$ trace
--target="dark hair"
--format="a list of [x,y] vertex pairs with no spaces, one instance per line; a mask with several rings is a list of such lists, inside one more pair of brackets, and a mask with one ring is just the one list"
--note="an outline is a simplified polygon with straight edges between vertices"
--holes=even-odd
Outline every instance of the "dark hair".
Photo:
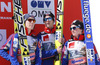
[[71,25],[75,25],[79,27],[79,28],[83,30],[84,28],[83,22],[79,20],[74,20]]
[[45,17],[48,16],[50,16],[54,22],[54,18],[55,16],[50,12],[45,14],[44,13],[43,19],[43,23],[45,21]]

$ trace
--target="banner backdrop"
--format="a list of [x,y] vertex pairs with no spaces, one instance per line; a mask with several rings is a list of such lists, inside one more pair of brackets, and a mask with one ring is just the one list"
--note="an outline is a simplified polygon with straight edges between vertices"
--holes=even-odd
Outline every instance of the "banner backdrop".
[[6,40],[6,30],[4,29],[0,29],[0,48]]
[[[22,2],[23,13],[25,14],[26,13],[31,13],[36,16],[36,19],[35,32],[37,34],[42,31],[44,30],[44,25],[42,19],[44,13],[49,11],[53,11],[51,12],[55,13],[55,17],[56,19],[57,0],[21,0]],[[64,25],[63,29],[65,30],[63,30],[65,38],[66,38],[66,42],[70,37],[71,33],[69,27],[70,29],[70,23],[71,25],[72,21],[78,19],[78,20],[82,20],[81,4],[80,0],[65,0],[64,9]],[[12,0],[0,0],[0,29],[5,29],[6,31],[6,40],[13,32],[14,34],[14,23],[12,19],[13,13],[13,5]],[[7,61],[0,56],[0,65],[10,65],[10,63],[11,62]]]
[[51,12],[50,11],[54,14],[55,14],[54,10],[55,12],[54,7],[54,0],[28,0],[27,5],[28,3],[28,13],[29,13],[33,14],[36,18],[36,24],[43,24],[43,14],[47,12]]

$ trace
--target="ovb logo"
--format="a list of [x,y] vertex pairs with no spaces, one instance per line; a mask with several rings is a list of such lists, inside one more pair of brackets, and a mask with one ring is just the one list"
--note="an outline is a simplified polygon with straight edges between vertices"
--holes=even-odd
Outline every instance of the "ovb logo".
[[28,4],[28,13],[30,13],[34,15],[36,19],[37,23],[36,21],[36,24],[43,24],[43,15],[48,12],[53,12],[51,13],[55,14],[54,10],[55,12],[54,8],[55,4],[54,6],[54,0],[27,0]]
[[31,5],[34,9],[36,7],[40,8],[44,8],[46,5],[47,9],[50,5],[51,3],[51,1],[37,1],[33,0],[32,2],[31,0]]

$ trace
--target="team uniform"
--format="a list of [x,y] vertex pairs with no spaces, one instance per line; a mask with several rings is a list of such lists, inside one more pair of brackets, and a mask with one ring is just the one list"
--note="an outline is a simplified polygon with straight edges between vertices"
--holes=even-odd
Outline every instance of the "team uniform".
[[[74,38],[66,42],[63,49],[62,58],[62,65],[87,65],[87,61],[86,54],[83,53],[86,53],[86,49],[84,48],[86,48],[86,44],[84,42],[84,35],[80,35],[78,39],[74,37],[72,37]],[[96,65],[100,65],[100,61],[96,50],[94,45],[95,59]]]
[[45,30],[42,32],[38,34],[38,38],[40,38],[37,40],[41,40],[42,43],[40,43],[42,50],[43,51],[39,54],[42,54],[42,65],[54,65],[54,61],[55,55],[59,54],[57,53],[57,49],[55,49],[55,29],[53,28],[54,29],[49,29],[45,27]]
[[[11,63],[11,65],[22,65],[21,52],[19,44],[19,43],[18,39],[19,41],[18,34],[12,34],[7,40],[3,46],[2,46],[0,51],[0,55],[7,60],[9,60]],[[31,59],[31,65],[41,65],[40,62],[39,53],[39,49],[37,44],[38,40],[37,42],[37,37],[35,35],[31,34],[27,36],[27,40],[29,49],[30,61]],[[9,54],[6,52],[9,51]]]

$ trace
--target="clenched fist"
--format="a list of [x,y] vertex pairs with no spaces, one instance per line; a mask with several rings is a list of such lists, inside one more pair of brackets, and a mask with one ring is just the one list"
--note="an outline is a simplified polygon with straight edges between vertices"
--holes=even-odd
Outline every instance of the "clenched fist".
[[58,47],[57,50],[58,54],[62,53],[62,45]]

